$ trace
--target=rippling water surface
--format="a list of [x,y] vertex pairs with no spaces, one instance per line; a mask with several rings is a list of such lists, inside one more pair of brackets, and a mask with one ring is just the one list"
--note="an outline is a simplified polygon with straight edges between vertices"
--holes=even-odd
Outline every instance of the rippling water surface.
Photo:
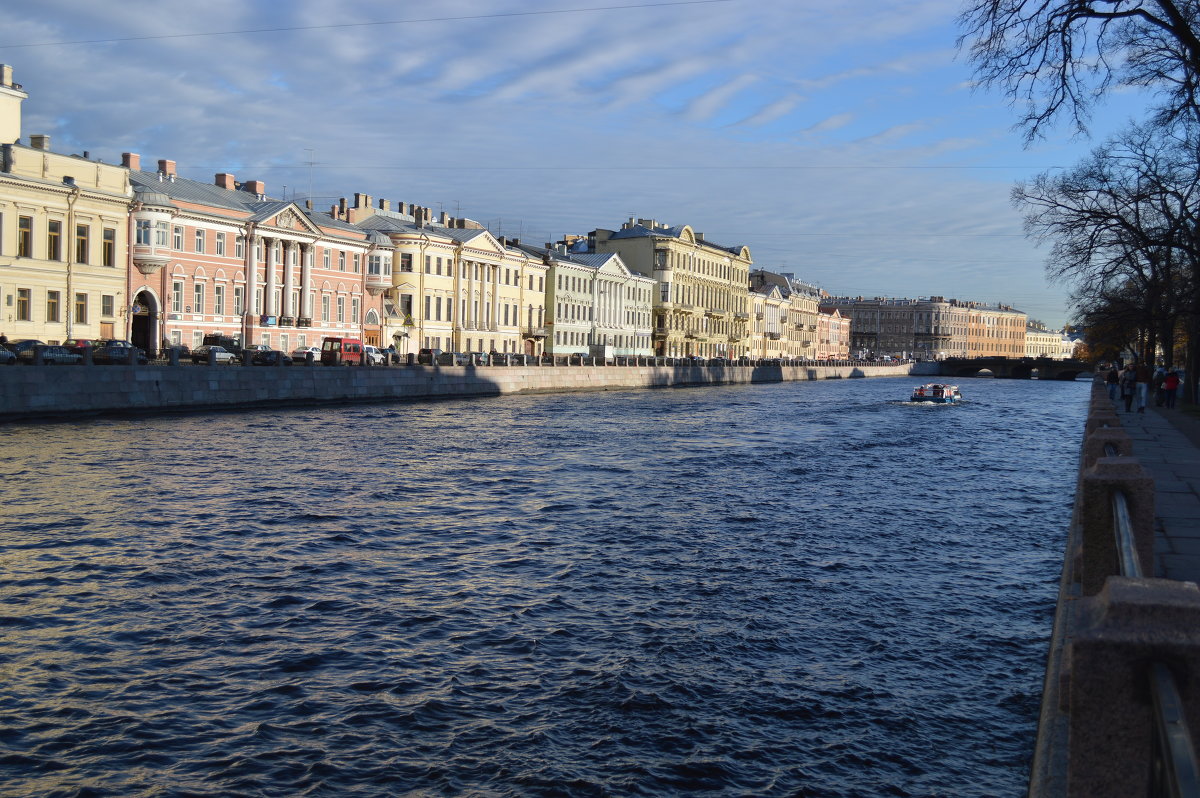
[[1086,384],[966,380],[960,407],[901,404],[918,379],[871,380],[503,398],[471,401],[0,427],[0,794],[33,796],[525,795],[986,796],[1023,794],[1086,399]]

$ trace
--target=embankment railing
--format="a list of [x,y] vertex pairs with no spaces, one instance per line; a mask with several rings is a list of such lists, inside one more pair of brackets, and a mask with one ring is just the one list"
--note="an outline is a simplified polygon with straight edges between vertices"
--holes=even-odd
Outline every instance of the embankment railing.
[[[1147,674],[1152,704],[1154,733],[1152,750],[1150,795],[1168,798],[1200,798],[1200,771],[1178,684],[1168,663],[1158,659],[1148,662]],[[1121,576],[1133,579],[1143,579],[1143,571],[1139,560],[1127,498],[1123,490],[1114,487],[1111,498],[1115,540]],[[1121,453],[1113,443],[1105,443],[1104,450],[1108,457],[1119,457]]]

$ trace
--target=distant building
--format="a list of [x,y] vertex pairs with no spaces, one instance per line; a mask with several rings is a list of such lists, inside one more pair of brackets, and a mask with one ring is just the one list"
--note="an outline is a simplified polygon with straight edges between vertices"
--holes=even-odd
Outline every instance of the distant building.
[[834,297],[826,303],[851,319],[851,350],[855,356],[895,356],[929,360],[951,357],[979,357],[998,356],[1019,358],[1024,356],[1026,314],[1009,306],[935,297],[919,299],[895,298]]
[[1026,324],[1025,353],[1027,357],[1056,359],[1061,360],[1073,358],[1077,341],[1062,330],[1052,330],[1040,321],[1031,320]]

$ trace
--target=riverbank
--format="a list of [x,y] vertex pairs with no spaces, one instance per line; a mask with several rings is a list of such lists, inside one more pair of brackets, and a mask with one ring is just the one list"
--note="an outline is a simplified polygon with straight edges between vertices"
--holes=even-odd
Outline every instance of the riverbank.
[[712,365],[598,366],[408,366],[370,368],[194,366],[156,366],[11,367],[0,370],[0,402],[5,410],[0,422],[42,419],[70,419],[85,415],[143,415],[168,412],[253,409],[290,406],[396,402],[527,393],[548,393],[741,384],[909,375],[911,365],[785,365],[766,363],[753,366]]

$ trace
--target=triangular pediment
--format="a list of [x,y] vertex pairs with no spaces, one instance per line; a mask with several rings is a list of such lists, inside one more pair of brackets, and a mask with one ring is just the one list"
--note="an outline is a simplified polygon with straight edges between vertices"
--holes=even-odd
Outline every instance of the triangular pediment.
[[312,235],[321,235],[321,230],[304,212],[299,206],[291,202],[271,203],[269,207],[264,207],[252,218],[262,227],[266,227],[297,232]]

